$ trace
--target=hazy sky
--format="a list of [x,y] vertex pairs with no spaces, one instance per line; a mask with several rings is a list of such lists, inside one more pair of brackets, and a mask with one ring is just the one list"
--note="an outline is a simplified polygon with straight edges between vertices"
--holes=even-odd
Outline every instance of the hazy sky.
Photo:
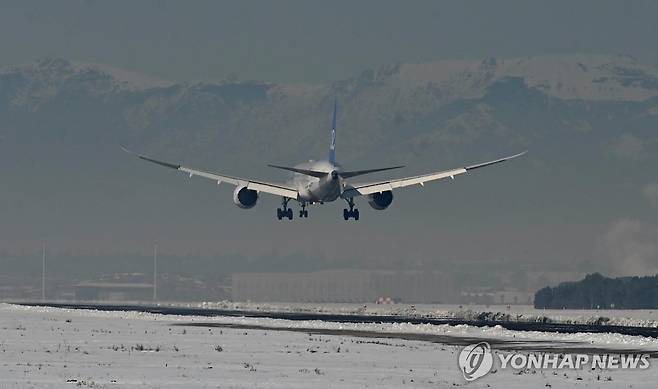
[[56,56],[81,61],[104,63],[175,81],[216,79],[231,77],[277,81],[319,82],[344,78],[370,67],[395,62],[425,61],[446,58],[469,58],[519,56],[556,52],[588,52],[632,55],[644,62],[658,64],[658,2],[650,1],[382,1],[172,1],[165,0],[116,1],[77,0],[73,1],[3,1],[0,6],[0,65],[26,63],[45,56]]
[[[112,120],[124,118],[109,105],[85,112],[84,95],[75,95],[77,84],[52,105],[10,119],[14,101],[2,100],[0,124],[0,177],[10,198],[23,200],[18,205],[0,200],[9,210],[0,211],[0,248],[39,252],[44,236],[54,250],[93,251],[143,249],[149,253],[152,240],[159,240],[163,252],[244,252],[260,255],[294,254],[344,258],[371,258],[508,259],[524,264],[530,259],[550,265],[611,257],[626,270],[658,269],[658,230],[654,215],[658,205],[658,177],[652,164],[658,142],[651,115],[640,117],[642,125],[627,120],[614,127],[572,132],[571,111],[561,112],[567,120],[553,128],[527,129],[531,154],[507,166],[433,189],[396,192],[396,205],[384,213],[366,212],[359,224],[345,224],[341,217],[342,202],[312,210],[312,229],[305,224],[280,224],[273,216],[280,199],[263,195],[259,208],[247,213],[232,206],[230,189],[195,181],[184,186],[182,177],[130,158],[118,149]],[[0,1],[0,66],[26,64],[47,56],[105,64],[172,81],[205,81],[230,78],[286,82],[322,83],[354,76],[366,69],[387,64],[461,58],[512,57],[557,53],[627,54],[643,63],[658,65],[658,1],[381,1],[126,1]],[[167,123],[146,128],[144,138],[153,143],[175,144],[164,138],[149,140],[151,130],[179,136],[171,155],[185,155],[194,143],[194,127],[216,122],[200,114],[200,124],[183,109],[180,133]],[[447,164],[468,163],[522,150],[503,141],[486,147],[489,154],[465,154]],[[266,163],[296,163],[282,159],[288,150],[270,161],[257,158],[259,178],[276,179],[278,173],[260,168]],[[354,152],[339,134],[340,159]],[[219,164],[215,170],[237,175],[250,173]],[[94,168],[102,168],[127,179],[108,180]],[[604,197],[596,193],[600,182],[615,184]],[[290,149],[304,149],[304,139],[289,138]],[[486,123],[489,117],[474,109],[475,125]],[[399,139],[420,139],[402,126]],[[231,144],[232,128],[216,138]],[[510,120],[515,123],[525,120],[522,109]],[[69,196],[68,186],[81,189],[78,197]],[[555,152],[570,153],[580,158],[571,160]],[[357,130],[358,121],[340,128]],[[372,155],[383,164],[388,155]],[[31,109],[29,99],[16,100]],[[435,131],[423,125],[413,131]],[[327,132],[317,141],[326,146]],[[616,144],[614,159],[606,154]],[[591,174],[579,174],[589,165]],[[110,215],[110,222],[96,215]],[[55,195],[41,188],[54,188]]]

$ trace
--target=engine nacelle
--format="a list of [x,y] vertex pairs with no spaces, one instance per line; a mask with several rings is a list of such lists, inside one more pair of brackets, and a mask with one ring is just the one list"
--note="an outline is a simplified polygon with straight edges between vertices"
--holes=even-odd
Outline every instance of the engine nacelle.
[[256,204],[258,199],[258,192],[254,190],[251,190],[244,186],[236,188],[233,194],[233,200],[234,204],[240,208],[245,209],[253,208]]
[[379,193],[375,193],[368,196],[369,205],[373,208],[377,210],[383,210],[387,208],[391,204],[393,200],[393,196],[392,191],[384,191]]

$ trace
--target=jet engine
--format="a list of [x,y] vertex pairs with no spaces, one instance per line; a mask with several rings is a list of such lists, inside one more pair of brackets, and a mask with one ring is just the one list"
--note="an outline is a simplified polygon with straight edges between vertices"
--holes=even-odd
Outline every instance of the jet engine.
[[391,204],[393,200],[393,196],[392,191],[384,191],[379,193],[375,193],[368,196],[369,205],[373,208],[377,210],[383,210],[387,208]]
[[233,194],[233,200],[234,204],[240,208],[245,209],[253,208],[256,204],[258,199],[258,192],[254,190],[251,190],[244,186],[236,188]]

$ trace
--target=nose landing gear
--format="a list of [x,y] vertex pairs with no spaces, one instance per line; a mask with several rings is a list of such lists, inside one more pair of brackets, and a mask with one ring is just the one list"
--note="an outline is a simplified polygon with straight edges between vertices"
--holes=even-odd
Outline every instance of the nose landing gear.
[[301,206],[302,208],[299,212],[300,219],[301,218],[308,218],[308,210],[306,210],[306,202],[301,202]]
[[353,198],[350,197],[350,198],[346,200],[348,204],[349,208],[349,210],[344,208],[343,212],[343,216],[346,221],[350,219],[350,218],[354,218],[355,222],[359,220],[359,210],[355,208],[354,207],[354,203]]

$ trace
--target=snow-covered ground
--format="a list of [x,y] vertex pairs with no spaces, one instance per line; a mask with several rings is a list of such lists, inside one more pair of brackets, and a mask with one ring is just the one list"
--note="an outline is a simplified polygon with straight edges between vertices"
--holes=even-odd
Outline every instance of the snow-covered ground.
[[[107,312],[19,306],[0,304],[0,388],[31,387],[141,387],[164,388],[181,387],[262,388],[449,387],[466,385],[457,367],[457,355],[462,347],[424,341],[389,338],[389,334],[404,333],[431,334],[515,342],[524,340],[582,344],[618,350],[627,349],[658,350],[658,340],[609,334],[554,334],[510,331],[499,328],[484,328],[397,324],[351,324],[230,317],[196,317],[168,316],[130,312]],[[467,386],[472,387],[526,388],[531,387],[654,387],[658,377],[658,365],[645,370],[535,370],[529,371],[499,370]],[[324,329],[381,332],[382,338],[305,333],[305,329]],[[261,326],[269,329],[214,328],[186,326],[185,323],[210,323],[222,325]],[[302,332],[279,331],[273,328],[296,328]]]

